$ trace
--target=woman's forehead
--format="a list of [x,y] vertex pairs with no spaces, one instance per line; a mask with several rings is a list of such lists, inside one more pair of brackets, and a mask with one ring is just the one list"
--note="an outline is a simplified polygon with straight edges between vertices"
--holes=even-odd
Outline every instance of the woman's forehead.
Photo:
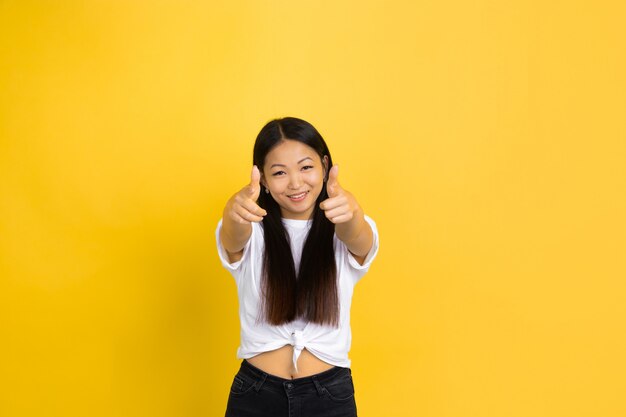
[[270,166],[274,164],[289,165],[296,165],[307,161],[316,162],[320,160],[320,158],[315,150],[311,147],[301,142],[293,140],[284,140],[273,148],[267,155],[265,159],[265,165]]

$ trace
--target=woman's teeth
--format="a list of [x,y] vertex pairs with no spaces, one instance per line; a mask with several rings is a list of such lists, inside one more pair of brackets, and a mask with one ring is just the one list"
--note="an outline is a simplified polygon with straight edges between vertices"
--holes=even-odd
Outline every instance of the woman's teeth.
[[301,200],[306,196],[307,192],[303,192],[298,194],[293,195],[289,195],[288,197],[293,200]]

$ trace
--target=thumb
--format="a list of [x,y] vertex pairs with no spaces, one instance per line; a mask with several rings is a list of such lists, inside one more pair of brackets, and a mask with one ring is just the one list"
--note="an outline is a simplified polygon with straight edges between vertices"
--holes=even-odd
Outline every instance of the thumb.
[[327,192],[330,197],[336,197],[339,193],[340,187],[338,181],[338,172],[339,168],[338,165],[333,165],[329,172],[327,186]]
[[255,164],[252,169],[251,176],[251,180],[249,186],[249,192],[250,198],[254,200],[258,199],[260,192],[260,178],[261,176],[258,168]]

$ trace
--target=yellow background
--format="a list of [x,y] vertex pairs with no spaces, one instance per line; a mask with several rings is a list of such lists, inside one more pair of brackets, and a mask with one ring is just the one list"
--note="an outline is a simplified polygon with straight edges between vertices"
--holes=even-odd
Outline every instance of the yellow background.
[[266,121],[287,114],[307,119],[322,132],[341,171],[340,180],[378,224],[382,248],[371,270],[354,290],[352,357],[359,416],[482,417],[614,417],[626,415],[626,193],[626,7],[623,1],[210,1],[4,1],[0,1],[0,416],[223,416],[230,383],[239,365],[235,355],[239,334],[235,284],[217,259],[213,232],[226,199],[248,182],[254,137]]

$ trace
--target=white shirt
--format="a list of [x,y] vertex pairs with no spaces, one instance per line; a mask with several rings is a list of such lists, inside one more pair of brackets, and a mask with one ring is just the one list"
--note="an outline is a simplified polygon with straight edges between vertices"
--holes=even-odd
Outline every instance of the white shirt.
[[[235,279],[238,292],[241,331],[240,335],[241,343],[237,351],[237,358],[246,359],[264,352],[274,350],[288,344],[294,346],[293,362],[297,371],[297,359],[304,348],[323,361],[336,366],[350,367],[350,360],[348,354],[351,344],[350,311],[353,287],[368,270],[378,251],[378,232],[373,220],[365,215],[365,219],[371,227],[373,234],[373,244],[363,264],[359,264],[341,240],[334,236],[334,244],[337,273],[340,308],[339,327],[335,327],[297,320],[287,324],[276,326],[261,320],[260,305],[260,295],[264,244],[263,227],[261,223],[252,223],[252,234],[244,249],[242,259],[231,264],[218,236],[223,222],[219,221],[216,231],[218,253],[222,264]],[[312,220],[303,220],[283,219],[283,223],[290,237],[290,242],[296,271],[298,271],[303,246]]]

